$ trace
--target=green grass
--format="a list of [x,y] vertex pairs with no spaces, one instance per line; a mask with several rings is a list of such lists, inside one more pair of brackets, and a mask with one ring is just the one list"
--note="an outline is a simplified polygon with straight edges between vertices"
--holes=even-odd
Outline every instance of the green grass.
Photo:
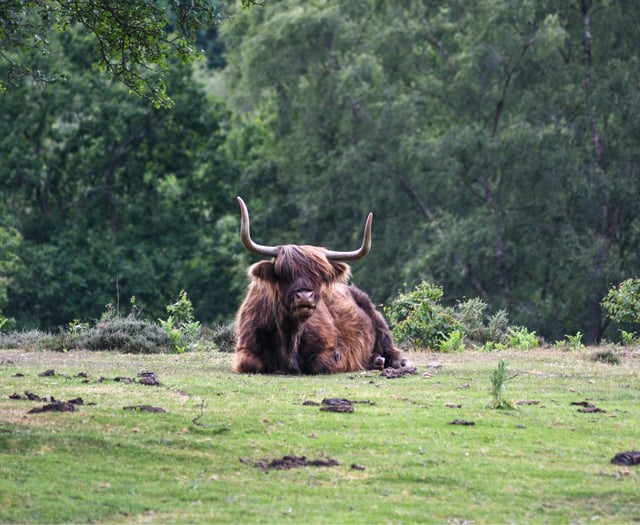
[[[616,452],[640,449],[640,356],[631,349],[620,354],[620,366],[590,360],[589,353],[540,349],[527,352],[468,352],[449,354],[411,354],[420,373],[400,379],[385,379],[375,372],[309,377],[235,375],[230,370],[231,354],[215,353],[128,355],[103,352],[48,352],[0,351],[0,523],[100,522],[105,523],[440,523],[445,522],[512,523],[627,523],[640,521],[640,467],[620,467],[609,463]],[[9,395],[26,391],[63,400],[81,396],[85,403],[75,413],[26,414],[42,402],[9,399]],[[339,466],[264,471],[254,463],[286,455],[337,459]],[[506,361],[508,376],[517,376],[506,383],[505,398],[515,402],[518,410],[493,410],[490,377],[500,360]],[[326,397],[343,397],[357,402],[353,414],[325,412],[302,403]],[[117,376],[135,377],[141,370],[155,371],[162,384],[158,387],[112,381]],[[570,403],[587,400],[607,412],[581,413]],[[121,407],[145,404],[162,407],[167,413],[135,412]],[[476,422],[473,426],[450,425],[455,418]],[[43,378],[37,374],[52,367],[57,374]],[[433,360],[443,365],[439,368],[428,367]],[[75,377],[83,371],[89,378]],[[523,400],[538,404],[516,404]]]

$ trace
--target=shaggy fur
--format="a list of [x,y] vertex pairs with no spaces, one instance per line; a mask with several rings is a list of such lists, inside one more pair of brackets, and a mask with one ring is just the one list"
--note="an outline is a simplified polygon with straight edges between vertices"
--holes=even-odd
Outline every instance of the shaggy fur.
[[367,295],[357,288],[346,284],[350,276],[350,267],[343,262],[327,260],[321,247],[288,245],[279,247],[277,256],[270,261],[261,261],[250,267],[248,273],[251,279],[248,293],[237,315],[238,340],[234,361],[234,370],[241,373],[257,373],[312,374],[345,372],[385,367],[398,368],[408,363],[394,346],[388,326]]

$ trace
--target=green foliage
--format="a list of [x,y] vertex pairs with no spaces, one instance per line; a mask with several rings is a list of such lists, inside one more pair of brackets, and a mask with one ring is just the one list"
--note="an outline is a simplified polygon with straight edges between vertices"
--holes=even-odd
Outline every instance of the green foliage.
[[461,350],[467,345],[481,346],[486,350],[496,350],[504,348],[503,343],[506,342],[508,329],[508,317],[506,311],[500,310],[492,315],[487,315],[486,310],[488,305],[478,298],[473,298],[457,304],[455,307],[445,307],[440,302],[444,293],[442,287],[424,281],[411,291],[399,294],[389,305],[384,307],[384,312],[391,326],[395,340],[402,344],[417,347],[427,347],[445,352]]
[[479,298],[471,298],[457,305],[455,309],[455,315],[459,320],[464,329],[464,334],[466,338],[474,344],[499,343],[504,342],[509,326],[508,313],[504,310],[499,310],[495,313],[491,315],[487,315],[488,304],[483,301]]
[[399,294],[389,306],[385,306],[384,312],[392,328],[394,338],[400,344],[410,345],[414,347],[438,349],[443,341],[447,339],[450,333],[461,326],[451,309],[439,304],[444,292],[442,287],[423,281],[412,290]]
[[[424,280],[440,283],[446,291],[441,303],[451,305],[462,298],[479,296],[489,312],[509,312],[509,322],[527,327],[551,341],[582,330],[586,344],[601,339],[609,329],[600,303],[610,284],[631,277],[640,265],[640,137],[637,45],[619,35],[635,34],[640,14],[623,2],[581,2],[581,7],[545,0],[454,2],[306,1],[270,2],[266,9],[239,9],[255,2],[122,3],[10,0],[0,3],[0,77],[15,80],[0,96],[0,226],[20,233],[20,243],[8,252],[19,259],[19,267],[4,274],[0,261],[0,313],[9,319],[9,327],[54,329],[76,319],[96,319],[103,304],[134,294],[150,319],[163,316],[167,298],[174,290],[189,289],[196,316],[204,323],[229,321],[246,284],[245,269],[253,259],[238,244],[236,194],[249,200],[257,236],[266,244],[305,243],[346,250],[360,242],[360,223],[369,211],[375,211],[373,252],[353,266],[354,281],[380,303],[389,304],[403,281],[410,288]],[[505,319],[495,318],[494,334],[483,333],[491,324],[483,313],[482,326],[463,330],[466,344],[504,344]],[[201,49],[218,50],[218,64],[227,63],[224,71],[189,63]],[[225,54],[216,33],[218,8],[238,11],[221,25]],[[94,65],[103,51],[108,75],[96,74]],[[169,94],[174,104],[171,111],[157,109]],[[127,96],[132,88],[152,99]],[[56,80],[44,88],[31,79]]]
[[493,399],[492,408],[499,409],[515,409],[515,405],[510,401],[505,398],[506,382],[516,376],[507,377],[506,364],[505,360],[501,360],[491,374],[491,391]]
[[174,303],[167,305],[166,310],[170,315],[166,320],[158,319],[159,324],[166,333],[172,345],[178,353],[182,353],[188,350],[192,350],[197,348],[201,332],[200,322],[195,320],[193,306],[185,290],[181,290],[177,299]]
[[568,342],[569,349],[573,351],[580,351],[586,348],[582,342],[583,333],[579,331],[574,335],[568,334],[565,336]]
[[611,288],[603,299],[602,304],[611,319],[617,322],[623,322],[640,323],[640,279],[636,278],[630,278]]
[[0,330],[8,321],[2,314],[4,309],[8,301],[8,290],[14,280],[16,275],[22,267],[22,262],[18,254],[22,243],[22,236],[19,231],[12,227],[5,227],[0,224],[0,246],[2,247],[0,251],[0,319],[6,319],[0,326]]
[[452,352],[463,351],[465,348],[464,335],[462,331],[457,329],[454,329],[448,333],[444,339],[439,343],[438,350],[445,353]]
[[217,4],[206,0],[160,3],[149,0],[139,0],[134,3],[116,2],[108,4],[95,0],[83,2],[69,2],[8,0],[0,3],[0,58],[10,66],[9,71],[0,87],[15,82],[16,77],[27,76],[38,82],[47,83],[58,81],[66,76],[56,72],[56,65],[52,57],[47,67],[41,69],[29,59],[28,49],[36,49],[44,56],[54,55],[51,43],[57,35],[79,27],[91,37],[87,49],[95,66],[123,83],[129,90],[152,101],[158,107],[172,106],[174,102],[168,95],[166,81],[171,61],[177,59],[183,62],[192,62],[202,56],[200,51],[193,46],[196,32],[220,21],[221,14]]
[[539,342],[535,332],[530,332],[528,328],[520,326],[509,327],[507,334],[507,339],[509,347],[522,350],[529,350],[538,346]]
[[[236,154],[247,163],[241,182],[261,202],[261,222],[275,226],[272,241],[280,243],[286,232],[297,243],[303,233],[312,242],[330,246],[357,241],[352,222],[374,209],[374,249],[367,263],[354,265],[354,280],[385,305],[394,297],[400,280],[412,286],[425,279],[444,284],[446,304],[462,297],[480,297],[494,311],[506,309],[512,322],[529,327],[550,340],[581,329],[588,343],[600,338],[604,329],[599,303],[613,277],[631,274],[640,264],[640,184],[638,135],[640,102],[634,79],[640,78],[640,64],[632,41],[620,42],[619,35],[632,33],[640,22],[637,12],[620,3],[583,2],[589,17],[570,4],[527,0],[516,2],[355,2],[291,0],[244,12],[223,28],[229,66],[225,72],[233,114]],[[593,38],[585,48],[585,33]]]
[[[0,201],[4,210],[12,210],[5,221],[14,226],[0,230],[0,235],[10,249],[0,254],[0,311],[19,328],[55,329],[75,319],[98,319],[105,303],[117,303],[117,295],[136,296],[141,309],[152,319],[164,315],[167,297],[179,289],[195,290],[191,295],[195,314],[204,322],[223,321],[232,316],[245,285],[247,258],[238,240],[233,185],[236,172],[225,151],[222,125],[227,111],[220,99],[206,94],[194,79],[190,66],[174,62],[166,78],[177,106],[170,110],[157,110],[150,102],[127,96],[124,87],[92,75],[86,52],[87,41],[72,28],[66,33],[52,36],[49,46],[55,50],[59,65],[73,73],[67,82],[35,90],[26,82],[2,95],[0,102]],[[15,255],[18,265],[7,269],[7,301],[2,303],[3,258]],[[6,240],[2,233],[20,231],[19,243],[12,245],[13,233]]]
[[559,350],[580,351],[584,350],[587,347],[582,343],[583,333],[578,331],[575,335],[567,334],[564,340],[559,340],[554,343],[553,347]]
[[637,332],[632,332],[626,331],[621,329],[620,332],[623,346],[632,346],[637,342],[638,338]]

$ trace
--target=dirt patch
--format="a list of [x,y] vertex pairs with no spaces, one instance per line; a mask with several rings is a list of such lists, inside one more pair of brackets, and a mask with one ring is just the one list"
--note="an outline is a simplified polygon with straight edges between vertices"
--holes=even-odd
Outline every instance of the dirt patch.
[[[275,470],[287,470],[297,468],[313,466],[314,467],[327,467],[338,466],[339,462],[333,458],[310,460],[304,456],[286,455],[281,458],[275,459],[263,459],[254,463],[255,467],[260,468],[266,471]],[[246,463],[246,459],[240,458],[241,462]]]

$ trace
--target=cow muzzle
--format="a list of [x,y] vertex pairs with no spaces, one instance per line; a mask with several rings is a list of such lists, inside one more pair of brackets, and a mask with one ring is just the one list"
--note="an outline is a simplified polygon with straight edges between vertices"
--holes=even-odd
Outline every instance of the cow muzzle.
[[294,314],[298,319],[303,321],[306,320],[312,316],[316,308],[316,301],[314,292],[311,290],[303,289],[294,291],[293,294],[292,309]]

